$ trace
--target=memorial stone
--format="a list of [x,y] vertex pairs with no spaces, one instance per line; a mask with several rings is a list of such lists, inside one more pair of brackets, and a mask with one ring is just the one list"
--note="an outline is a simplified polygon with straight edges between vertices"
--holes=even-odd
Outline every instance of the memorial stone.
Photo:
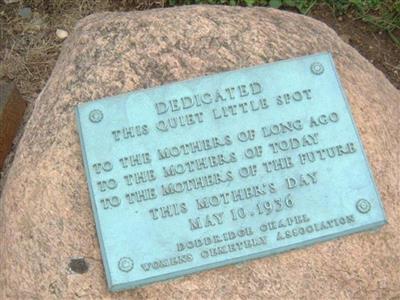
[[[297,14],[272,9],[217,6],[184,6],[165,9],[94,14],[81,20],[65,42],[57,63],[48,82],[35,102],[35,106],[19,143],[0,198],[0,299],[238,299],[292,299],[296,298],[315,299],[392,299],[400,294],[400,280],[398,269],[400,262],[400,241],[399,174],[398,170],[399,142],[398,104],[400,100],[400,93],[383,74],[349,45],[343,42],[332,29],[315,19]],[[108,289],[86,179],[74,108],[83,102],[212,74],[298,57],[319,52],[331,52],[382,198],[388,223],[379,230],[361,233],[264,258],[255,259],[242,264],[233,264],[203,272],[116,293],[110,293]],[[348,201],[355,216],[366,217],[374,211],[363,215],[354,209],[354,202]],[[134,267],[127,275],[141,267],[133,256]],[[192,133],[184,138],[188,141],[193,140]],[[357,152],[345,159],[361,154]]]

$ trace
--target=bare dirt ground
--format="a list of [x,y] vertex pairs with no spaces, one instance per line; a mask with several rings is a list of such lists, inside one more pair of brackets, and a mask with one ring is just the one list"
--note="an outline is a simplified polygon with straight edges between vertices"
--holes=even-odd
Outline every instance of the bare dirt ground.
[[[350,12],[342,16],[336,17],[332,10],[326,5],[320,5],[311,11],[310,16],[315,18],[325,23],[336,31],[343,40],[355,48],[377,68],[382,71],[396,88],[400,90],[400,47],[396,45],[387,32],[378,29],[372,25],[364,22],[357,18],[354,13]],[[399,38],[400,32],[394,32]]]
[[[107,0],[89,1],[85,0],[79,1],[69,1],[65,0],[51,1],[32,0],[29,5],[32,9],[31,15],[24,17],[20,15],[23,5],[19,3],[8,4],[0,3],[0,79],[14,81],[23,97],[29,102],[28,108],[24,118],[25,122],[30,116],[35,100],[48,79],[55,64],[60,51],[63,40],[57,37],[56,30],[61,29],[71,33],[76,22],[84,16],[101,11],[125,11],[135,9],[145,9],[164,6],[164,1],[147,0],[143,1],[115,1]],[[354,47],[365,57],[386,75],[395,86],[400,90],[400,47],[397,46],[386,32],[377,30],[374,26],[357,19],[351,11],[343,16],[337,17],[329,6],[321,4],[313,8],[309,15],[324,22],[338,32],[342,39]],[[13,158],[14,150],[23,131],[23,124],[14,143],[14,147],[6,161],[4,169],[0,174],[0,179],[4,175]]]

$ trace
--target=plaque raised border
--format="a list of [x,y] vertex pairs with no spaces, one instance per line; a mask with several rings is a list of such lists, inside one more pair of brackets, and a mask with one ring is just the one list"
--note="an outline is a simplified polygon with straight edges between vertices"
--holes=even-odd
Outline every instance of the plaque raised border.
[[375,229],[386,223],[386,216],[346,97],[335,68],[332,56],[328,52],[193,79],[80,104],[76,110],[78,128],[94,217],[109,290],[117,291],[213,268],[262,257],[367,230]]

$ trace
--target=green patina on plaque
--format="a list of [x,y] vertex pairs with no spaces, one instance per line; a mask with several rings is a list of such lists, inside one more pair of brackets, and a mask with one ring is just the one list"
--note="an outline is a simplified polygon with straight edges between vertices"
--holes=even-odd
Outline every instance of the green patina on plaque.
[[109,288],[116,291],[233,263],[261,257],[354,233],[376,228],[386,223],[384,211],[366,157],[330,54],[324,53],[218,74],[107,98],[79,105],[77,109],[78,124],[84,161],[99,241]]

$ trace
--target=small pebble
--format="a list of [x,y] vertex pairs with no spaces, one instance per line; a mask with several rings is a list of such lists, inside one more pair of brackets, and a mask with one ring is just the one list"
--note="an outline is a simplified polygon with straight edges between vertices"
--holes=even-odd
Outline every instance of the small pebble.
[[27,19],[31,17],[32,15],[32,11],[30,7],[23,7],[19,12],[19,16],[21,16],[23,18]]
[[341,16],[339,16],[338,19],[338,21],[343,21],[343,17]]
[[57,29],[56,32],[56,36],[61,40],[63,40],[68,37],[68,32],[62,29]]

